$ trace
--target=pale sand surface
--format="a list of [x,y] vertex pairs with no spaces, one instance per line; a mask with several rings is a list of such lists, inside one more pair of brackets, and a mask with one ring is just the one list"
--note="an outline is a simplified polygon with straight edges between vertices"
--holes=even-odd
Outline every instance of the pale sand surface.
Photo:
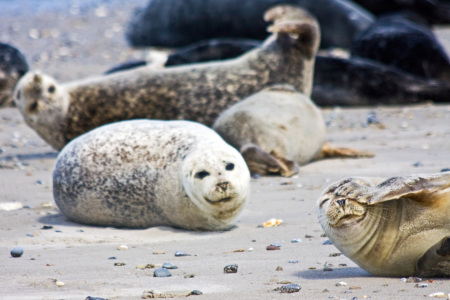
[[[372,277],[344,256],[329,256],[339,252],[333,245],[322,245],[326,240],[317,219],[315,203],[320,192],[331,183],[347,176],[397,176],[421,173],[433,173],[450,167],[450,105],[423,104],[418,106],[324,109],[325,120],[329,121],[328,138],[333,144],[373,151],[377,156],[372,159],[333,159],[314,162],[302,167],[300,173],[293,178],[265,177],[252,180],[252,196],[234,230],[213,233],[191,232],[163,227],[137,230],[91,227],[69,222],[53,205],[51,173],[57,153],[24,124],[22,117],[14,108],[0,109],[0,202],[18,202],[30,208],[12,211],[0,211],[0,299],[84,299],[89,296],[117,299],[140,299],[144,291],[153,290],[161,292],[199,290],[204,294],[200,296],[189,296],[198,299],[364,299],[421,299],[435,292],[450,293],[450,279],[436,279],[424,288],[415,287],[416,283],[405,283],[399,278]],[[0,1],[0,40],[14,44],[26,54],[32,69],[38,68],[62,81],[71,80],[101,73],[113,65],[134,57],[143,57],[142,52],[129,49],[123,37],[123,27],[133,7],[148,1],[68,1],[56,10],[26,6],[34,1]],[[153,269],[138,270],[135,266],[171,262],[179,267],[167,278],[153,278]],[[299,293],[283,294],[273,290],[288,281],[303,287]],[[261,228],[257,226],[271,218],[283,219],[283,225],[272,228]],[[366,124],[369,112],[374,112],[385,128]],[[24,254],[19,258],[12,258],[9,253],[14,246],[23,246]],[[238,264],[237,274],[225,274],[222,269],[229,264]],[[442,28],[437,33],[450,46],[450,30]],[[265,247],[272,243],[281,243],[281,251],[267,251]],[[174,257],[175,251],[184,251],[192,256]],[[333,271],[322,271],[325,263],[333,264]],[[128,245],[128,250],[117,250],[118,245]],[[56,280],[66,284],[60,288],[55,284]],[[39,38],[34,40],[35,33],[32,29],[37,29]],[[343,280],[348,286],[335,286]],[[52,225],[52,229],[42,229],[44,225]],[[297,238],[301,239],[301,243],[290,243]],[[195,274],[194,278],[184,278],[188,274]],[[153,254],[162,250],[166,254]],[[113,266],[118,262],[125,266]],[[242,249],[246,252],[233,252]]]

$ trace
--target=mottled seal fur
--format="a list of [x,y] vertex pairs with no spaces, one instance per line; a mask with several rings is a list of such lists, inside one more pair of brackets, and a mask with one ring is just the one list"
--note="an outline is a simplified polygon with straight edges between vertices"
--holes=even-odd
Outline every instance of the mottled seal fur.
[[13,92],[16,84],[20,78],[28,71],[29,67],[26,60],[25,56],[16,48],[8,44],[0,43],[0,107],[8,107],[13,106],[14,101]]
[[337,248],[361,267],[373,275],[382,276],[393,276],[450,277],[450,172],[427,175],[416,175],[386,179],[380,178],[351,178],[340,181],[325,189],[318,200],[318,212],[320,222],[326,234]]
[[29,72],[18,83],[15,93],[15,100],[27,123],[45,140],[55,148],[60,149],[69,141],[79,135],[103,124],[121,120],[141,118],[158,119],[183,119],[197,121],[209,126],[224,109],[243,98],[267,86],[280,82],[292,84],[296,89],[307,95],[311,94],[313,73],[314,57],[318,47],[320,31],[316,20],[304,10],[288,6],[278,6],[266,12],[265,19],[274,23],[267,29],[273,33],[261,46],[235,59],[187,66],[172,67],[161,70],[156,70],[143,67],[94,78],[60,84],[50,77],[37,72]]
[[344,148],[333,148],[325,143],[326,126],[320,111],[309,97],[296,91],[291,85],[277,85],[262,90],[235,104],[223,112],[215,122],[213,128],[222,138],[241,152],[252,174],[270,175],[279,174],[283,176],[289,176],[298,172],[298,166],[320,157],[339,156],[354,157],[373,156],[371,153]]
[[198,123],[186,121],[131,120],[105,125],[91,131],[71,141],[58,155],[53,174],[53,192],[55,201],[61,212],[74,222],[92,225],[134,228],[144,228],[161,225],[194,230],[222,230],[230,228],[243,208],[249,193],[250,174],[243,158],[234,148],[227,144],[212,130]]
[[321,47],[339,47],[348,48],[356,34],[368,27],[374,20],[373,15],[351,1],[343,0],[247,0],[243,2],[239,0],[192,0],[188,1],[170,0],[150,0],[146,7],[137,9],[130,19],[126,33],[126,38],[132,46],[154,46],[177,47],[184,46],[204,40],[223,37],[232,38],[247,38],[263,40],[267,35],[265,29],[267,25],[261,18],[265,11],[276,5],[287,4],[298,6],[310,11],[318,20],[322,29]]
[[431,30],[426,27],[399,16],[388,16],[380,18],[365,30],[356,36],[351,48],[351,56],[364,58],[378,61],[390,66],[395,67],[414,75],[429,79],[435,79],[450,82],[450,60],[444,48],[439,42]]

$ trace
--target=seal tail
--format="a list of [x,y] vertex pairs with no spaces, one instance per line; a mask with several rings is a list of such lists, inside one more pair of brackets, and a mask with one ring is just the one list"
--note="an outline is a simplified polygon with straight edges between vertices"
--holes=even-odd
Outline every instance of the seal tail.
[[298,40],[301,46],[305,49],[310,49],[311,55],[314,55],[320,43],[320,29],[318,21],[307,11],[298,7],[287,5],[280,5],[271,8],[265,12],[263,20],[274,23],[266,29],[268,32],[282,34],[288,34]]

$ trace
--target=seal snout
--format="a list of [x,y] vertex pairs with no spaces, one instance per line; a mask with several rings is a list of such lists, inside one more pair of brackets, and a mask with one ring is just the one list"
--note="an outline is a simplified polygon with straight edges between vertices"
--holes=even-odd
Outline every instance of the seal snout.
[[216,184],[216,189],[219,190],[219,189],[223,191],[224,192],[228,189],[229,183],[230,182],[226,181],[224,182],[223,182]]

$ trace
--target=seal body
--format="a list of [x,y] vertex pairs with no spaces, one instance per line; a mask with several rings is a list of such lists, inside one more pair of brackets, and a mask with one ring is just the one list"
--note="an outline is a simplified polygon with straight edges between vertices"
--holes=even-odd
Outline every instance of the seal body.
[[92,225],[134,228],[144,228],[161,225],[194,230],[223,230],[231,227],[244,206],[249,193],[249,171],[241,155],[232,147],[227,144],[212,130],[200,124],[186,121],[168,121],[134,120],[114,123],[100,127],[81,136],[69,143],[58,155],[53,173],[53,192],[55,201],[61,212],[74,222]]
[[0,107],[9,107],[14,105],[13,98],[14,100],[13,94],[15,86],[19,79],[27,72],[29,68],[25,57],[18,49],[8,44],[0,43]]
[[319,220],[325,232],[336,247],[365,270],[374,275],[381,276],[395,276],[450,277],[450,171],[445,173],[426,175],[414,175],[406,177],[396,177],[388,179],[374,178],[349,178],[336,183],[324,190],[318,201]]
[[[263,90],[235,104],[223,112],[215,122],[213,128],[230,144],[241,151],[252,173],[261,173],[280,172],[284,175],[289,175],[297,169],[291,165],[297,164],[301,165],[311,160],[318,155],[325,141],[325,124],[321,112],[308,97],[296,91],[292,86],[278,85]],[[279,164],[288,163],[285,167],[277,168],[277,160]],[[261,164],[265,165],[264,172],[257,169]],[[266,157],[267,163],[263,162]]]
[[126,33],[126,38],[132,46],[155,46],[178,47],[187,45],[204,40],[223,37],[230,38],[249,38],[262,40],[267,37],[266,25],[261,18],[265,11],[276,5],[287,4],[298,6],[310,11],[319,21],[322,31],[321,47],[338,47],[349,48],[356,33],[360,32],[369,26],[374,20],[373,15],[359,6],[347,0],[247,0],[244,4],[238,0],[197,0],[189,1],[167,0],[150,0],[146,7],[137,9],[130,19]]
[[67,142],[85,132],[101,125],[121,120],[141,118],[158,119],[183,119],[197,121],[209,126],[224,109],[243,98],[267,86],[280,82],[288,83],[307,95],[311,94],[313,73],[314,57],[318,47],[320,33],[317,21],[303,10],[294,7],[280,6],[268,11],[265,16],[266,20],[274,23],[269,29],[273,33],[263,45],[235,59],[222,62],[214,62],[185,66],[171,67],[158,71],[144,67],[64,84],[57,84],[51,77],[35,72],[30,72],[21,79],[16,88],[15,100],[27,123],[33,128],[53,147],[61,149]]
[[395,67],[414,75],[429,79],[435,79],[450,82],[450,60],[446,52],[431,30],[426,27],[399,16],[389,16],[380,18],[365,30],[356,36],[351,48],[351,55],[354,57],[361,57],[378,61],[390,66]]

